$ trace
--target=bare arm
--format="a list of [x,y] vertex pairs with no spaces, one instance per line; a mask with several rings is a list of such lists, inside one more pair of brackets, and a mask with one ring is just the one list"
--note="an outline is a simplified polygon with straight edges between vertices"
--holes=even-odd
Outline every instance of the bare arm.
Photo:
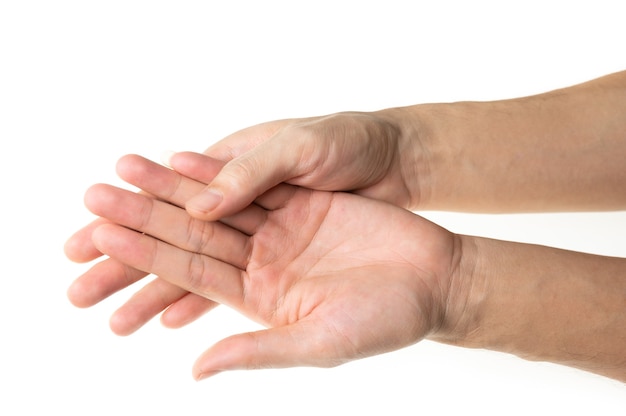
[[[352,195],[318,192],[282,186],[263,196],[255,205],[221,223],[192,222],[185,211],[175,206],[194,194],[213,176],[210,167],[220,164],[201,155],[185,153],[172,158],[175,172],[137,157],[125,157],[117,167],[124,179],[158,197],[156,200],[101,184],[91,189],[85,200],[92,211],[109,219],[92,234],[97,247],[116,261],[161,277],[136,293],[114,316],[116,333],[130,333],[163,309],[174,313],[168,322],[185,324],[215,305],[209,298],[233,307],[273,328],[263,332],[222,340],[198,361],[196,376],[203,377],[227,369],[305,365],[330,365],[406,346],[424,337],[458,346],[489,349],[515,354],[526,359],[550,361],[626,381],[626,259],[598,256],[546,247],[453,234],[405,210]],[[77,280],[70,291],[76,304],[87,305],[134,281],[115,273],[100,281],[99,272],[90,271]],[[283,320],[272,302],[278,299],[291,319],[304,309],[319,314],[326,309],[320,305],[339,305],[321,320],[299,328],[304,332],[282,331]],[[207,267],[188,268],[199,251]],[[245,297],[237,301],[238,284],[250,284]],[[347,356],[337,354],[347,339],[351,348]],[[316,239],[312,242],[303,237],[306,230]],[[289,296],[274,293],[290,287]],[[271,303],[259,309],[257,299]],[[320,339],[325,327],[333,330]],[[301,347],[320,346],[316,351]],[[271,311],[270,318],[258,312]],[[197,295],[184,295],[188,289]]]
[[534,245],[516,243],[472,237],[463,237],[463,257],[457,276],[462,276],[453,282],[448,303],[449,315],[440,331],[431,338],[460,346],[495,350],[515,354],[525,359],[554,362],[603,375],[626,382],[626,259],[599,256]]
[[233,214],[246,206],[265,191],[283,181],[316,190],[349,191],[406,208],[418,209],[490,212],[609,210],[626,208],[626,90],[626,70],[575,86],[533,96],[500,101],[424,104],[365,113],[348,112],[304,119],[281,120],[250,127],[235,133],[211,146],[205,154],[227,163],[205,190],[187,204],[188,211],[197,218],[214,220]]
[[478,212],[505,212],[615,210],[626,208],[626,70],[579,85],[534,96],[502,101],[420,105],[394,110],[401,113],[409,141],[419,136],[419,145],[412,148],[415,153],[413,164],[424,172],[416,181],[417,189],[412,193],[421,195],[414,208]]

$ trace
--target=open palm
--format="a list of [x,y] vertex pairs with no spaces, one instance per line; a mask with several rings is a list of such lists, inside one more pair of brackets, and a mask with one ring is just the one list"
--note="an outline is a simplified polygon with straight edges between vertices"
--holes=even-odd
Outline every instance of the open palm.
[[230,369],[294,366],[299,365],[332,366],[354,359],[403,347],[418,341],[436,329],[443,319],[448,288],[456,257],[455,235],[405,210],[351,194],[314,191],[287,185],[280,185],[267,192],[245,210],[220,222],[204,222],[190,217],[176,202],[202,189],[212,159],[196,154],[184,154],[178,164],[178,170],[196,181],[136,156],[124,157],[117,166],[123,179],[158,198],[153,198],[106,185],[95,185],[86,194],[86,204],[93,213],[110,220],[93,230],[92,239],[99,250],[121,264],[158,276],[171,284],[166,291],[188,291],[202,298],[229,306],[269,328],[258,332],[234,335],[214,345],[197,361],[195,373],[199,377]]

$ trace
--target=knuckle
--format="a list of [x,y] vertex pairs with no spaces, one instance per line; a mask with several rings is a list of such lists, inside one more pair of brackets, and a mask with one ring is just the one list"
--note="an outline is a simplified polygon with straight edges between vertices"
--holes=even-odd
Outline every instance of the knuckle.
[[134,228],[139,231],[143,231],[148,229],[153,219],[153,214],[155,207],[155,200],[151,198],[145,197],[140,200],[142,202],[137,210],[138,214],[138,224],[132,228]]
[[190,251],[197,253],[205,253],[207,249],[212,242],[215,234],[215,224],[210,222],[203,221],[190,217],[189,216],[187,224],[187,232],[186,234],[187,238],[186,245]]
[[325,123],[315,122],[308,122],[289,126],[285,128],[284,134],[281,137],[285,143],[282,143],[282,148],[287,149],[297,149],[301,154],[309,156],[315,155],[315,149],[319,149],[319,146],[327,143],[331,136]]
[[183,182],[183,177],[179,175],[172,175],[173,180],[164,184],[164,185],[160,190],[161,194],[161,198],[168,201],[174,201],[178,200],[178,196],[181,191],[182,186]]
[[207,273],[208,269],[205,257],[197,253],[191,253],[187,268],[186,279],[189,291],[198,294],[204,294],[207,290],[208,282]]
[[240,181],[247,182],[256,178],[263,170],[262,161],[253,155],[251,156],[243,156],[230,165],[226,173],[233,179],[236,184]]

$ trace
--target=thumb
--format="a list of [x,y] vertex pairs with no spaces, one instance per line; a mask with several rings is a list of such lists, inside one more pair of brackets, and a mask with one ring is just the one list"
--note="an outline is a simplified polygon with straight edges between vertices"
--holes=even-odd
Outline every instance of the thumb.
[[201,380],[215,375],[223,371],[295,367],[300,366],[333,367],[348,360],[340,360],[330,355],[338,350],[323,340],[329,340],[319,330],[319,326],[310,325],[300,322],[293,325],[234,335],[220,341],[200,356],[194,366],[193,373],[195,380]]
[[298,175],[299,146],[295,144],[283,147],[277,139],[262,143],[251,150],[227,163],[217,174],[206,188],[187,202],[186,208],[191,216],[208,221],[214,221],[235,214],[252,203],[259,196],[279,183],[286,181]]

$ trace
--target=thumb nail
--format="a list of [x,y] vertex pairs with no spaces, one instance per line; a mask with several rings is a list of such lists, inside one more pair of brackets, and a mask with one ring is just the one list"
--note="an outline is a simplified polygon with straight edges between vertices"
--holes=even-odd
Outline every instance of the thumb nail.
[[205,190],[188,201],[187,208],[194,211],[202,213],[207,213],[213,210],[220,204],[223,199],[222,193],[216,190],[212,189]]

